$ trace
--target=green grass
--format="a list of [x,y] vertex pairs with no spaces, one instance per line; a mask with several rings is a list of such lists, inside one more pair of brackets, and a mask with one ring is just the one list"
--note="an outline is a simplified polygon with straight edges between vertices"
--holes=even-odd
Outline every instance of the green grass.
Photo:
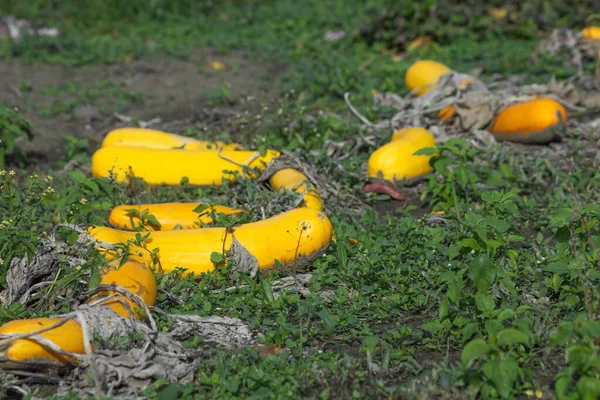
[[[213,348],[203,354],[192,384],[156,382],[143,392],[151,398],[413,398],[473,398],[517,398],[536,389],[566,399],[594,399],[600,392],[598,349],[600,326],[598,322],[600,224],[600,174],[585,150],[592,145],[564,131],[573,147],[563,160],[539,156],[532,152],[509,153],[500,144],[484,152],[455,140],[444,145],[422,196],[430,209],[445,212],[442,222],[411,206],[387,214],[368,209],[356,218],[342,198],[324,200],[338,240],[309,269],[313,276],[307,297],[288,291],[274,298],[271,283],[282,275],[276,270],[255,283],[234,291],[217,291],[234,285],[238,276],[210,272],[195,280],[157,273],[158,303],[165,312],[239,317],[263,335],[261,344],[282,347],[283,354],[262,356],[252,349]],[[403,74],[415,58],[433,58],[464,72],[482,66],[485,77],[529,73],[528,82],[546,82],[554,73],[559,80],[576,72],[560,57],[529,61],[539,42],[524,21],[518,24],[527,34],[499,28],[492,32],[478,33],[476,22],[449,24],[439,44],[409,55],[398,63],[391,58],[387,40],[369,42],[356,35],[388,3],[384,2],[310,1],[300,9],[294,1],[232,2],[212,6],[207,2],[130,2],[119,7],[108,1],[101,7],[67,5],[25,8],[15,1],[5,9],[48,23],[60,23],[65,32],[59,40],[31,39],[17,45],[6,42],[0,45],[0,56],[7,61],[46,62],[75,65],[120,63],[128,56],[147,59],[166,54],[175,60],[189,56],[195,49],[209,47],[221,52],[241,49],[260,61],[274,60],[287,64],[280,98],[257,115],[242,116],[235,124],[243,127],[242,138],[256,146],[297,151],[339,185],[341,194],[352,194],[377,206],[379,197],[361,194],[368,156],[375,148],[370,146],[340,163],[345,172],[332,162],[324,144],[326,140],[350,142],[358,133],[357,121],[347,118],[342,93],[353,92],[353,103],[373,121],[382,115],[371,110],[370,90],[406,93]],[[89,161],[88,143],[68,137],[65,158],[59,165],[44,166],[52,181],[28,171],[1,175],[0,213],[3,221],[0,231],[0,288],[10,259],[32,252],[43,236],[51,231],[67,241],[75,240],[72,232],[57,226],[59,221],[85,225],[105,223],[108,211],[114,205],[219,198],[219,202],[249,209],[257,216],[261,206],[276,198],[285,204],[286,194],[257,191],[251,182],[217,188],[130,186],[61,170],[68,158]],[[75,103],[104,104],[111,110],[142,97],[108,81],[92,86],[80,83],[43,89],[45,94],[67,98],[38,111],[44,114],[69,113]],[[91,263],[79,271],[63,264],[58,281],[38,303],[0,308],[0,322],[66,311],[73,305],[54,296],[64,284],[88,278],[101,262],[99,254],[86,254]],[[227,86],[202,94],[211,105],[229,105],[233,100]],[[344,28],[348,36],[332,44],[322,40],[325,31]],[[418,18],[406,28],[413,37],[433,29]],[[302,117],[320,112],[338,112],[343,118],[323,116],[290,126]],[[555,23],[580,28],[578,16]],[[208,137],[202,129],[191,129],[186,135]],[[158,318],[160,329],[170,329],[166,320]],[[347,245],[347,237],[359,240],[355,246]],[[324,289],[332,292],[327,300],[320,295]]]

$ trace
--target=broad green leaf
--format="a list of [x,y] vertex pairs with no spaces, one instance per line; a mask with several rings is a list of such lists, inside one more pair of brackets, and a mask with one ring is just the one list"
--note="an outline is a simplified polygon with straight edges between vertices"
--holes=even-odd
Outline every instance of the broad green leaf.
[[550,347],[554,348],[565,345],[573,336],[575,329],[574,323],[570,322],[561,322],[556,332],[551,337],[550,343]]
[[576,386],[582,400],[596,400],[600,394],[600,379],[593,377],[588,376],[584,376],[579,379]]
[[460,302],[461,294],[464,287],[464,283],[462,279],[462,277],[456,277],[458,278],[454,281],[449,283],[448,286],[448,296],[451,301],[457,306],[459,306]]
[[596,321],[585,320],[587,321],[581,321],[581,326],[582,330],[586,332],[590,335],[595,338],[600,338],[600,322]]
[[457,327],[460,327],[464,326],[469,323],[473,321],[469,318],[461,316],[457,316],[453,321],[453,325]]
[[483,312],[487,312],[492,311],[495,307],[494,301],[493,301],[492,297],[484,294],[480,292],[479,292],[474,295],[475,299],[476,305],[479,311]]
[[453,172],[459,185],[460,185],[462,189],[465,189],[469,182],[469,171],[466,167],[460,166],[453,170]]
[[459,242],[461,246],[477,250],[479,250],[483,247],[478,243],[476,239],[472,238],[468,237],[470,238],[465,238],[459,241]]
[[504,233],[508,231],[511,227],[510,223],[509,223],[505,221],[494,217],[489,216],[484,218],[484,221],[487,225],[495,230],[500,233]]
[[511,394],[517,380],[519,367],[517,361],[511,358],[499,359],[487,361],[482,368],[484,375],[493,382],[501,398],[508,398]]
[[160,227],[162,226],[158,220],[154,215],[148,215],[146,218],[150,224],[151,224],[156,227]]
[[469,264],[469,277],[471,278],[479,292],[486,293],[492,285],[495,279],[497,272],[496,266],[489,257],[483,255],[479,255]]
[[422,155],[425,156],[432,156],[436,154],[437,150],[435,147],[426,147],[428,148],[423,148],[416,151],[413,155],[418,156]]
[[568,272],[569,272],[568,264],[564,262],[556,262],[548,264],[542,269],[548,272],[552,272],[558,274],[564,274]]
[[524,333],[516,329],[508,328],[501,331],[497,334],[498,346],[505,346],[509,347],[517,344],[521,344],[528,345],[529,343],[529,337]]
[[69,171],[68,174],[72,179],[78,183],[82,184],[86,182],[87,178],[84,174],[78,171]]
[[571,221],[575,219],[575,213],[572,208],[564,207],[566,208],[560,208],[551,216],[549,226],[552,227],[563,227],[568,225]]
[[223,261],[223,257],[221,253],[216,252],[212,252],[210,256],[211,263],[212,262],[217,264]]
[[489,344],[483,339],[479,338],[473,340],[466,344],[462,351],[461,358],[462,366],[467,367],[471,361],[477,358],[482,357],[488,354],[490,349]]
[[512,318],[514,314],[513,312],[514,311],[509,308],[505,308],[498,314],[497,319],[500,323],[501,322]]
[[444,328],[442,324],[439,321],[435,320],[429,322],[422,325],[421,324],[421,329],[427,332],[433,333],[434,334],[440,331]]

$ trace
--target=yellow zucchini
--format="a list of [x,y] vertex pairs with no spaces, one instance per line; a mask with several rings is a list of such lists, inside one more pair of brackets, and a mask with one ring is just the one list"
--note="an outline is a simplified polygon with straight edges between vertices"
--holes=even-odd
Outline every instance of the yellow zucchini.
[[297,193],[304,193],[304,205],[309,208],[320,210],[322,209],[322,201],[319,195],[316,191],[314,187],[309,181],[306,175],[295,169],[288,168],[277,171],[270,179],[271,186],[275,189],[286,189],[293,190]]
[[527,143],[545,143],[550,141],[554,137],[548,128],[554,126],[567,120],[567,114],[565,109],[560,103],[553,99],[549,98],[540,98],[509,106],[500,112],[491,127],[490,132],[499,140],[503,140]]
[[417,93],[418,97],[423,95],[432,89],[441,76],[452,71],[449,67],[437,62],[428,60],[421,60],[416,62],[407,70],[405,78],[406,85],[410,91],[418,89]]
[[587,40],[591,42],[596,42],[600,41],[600,27],[596,26],[588,26],[582,30],[582,33]]
[[112,170],[118,181],[125,181],[128,173],[132,176],[144,179],[147,184],[160,184],[179,185],[183,177],[187,177],[189,184],[201,186],[221,186],[223,177],[232,182],[237,178],[230,173],[224,175],[223,170],[238,172],[238,176],[243,176],[243,166],[264,168],[270,161],[280,155],[278,151],[268,150],[264,156],[252,151],[224,151],[220,153],[195,150],[180,150],[125,147],[106,147],[98,150],[92,157],[92,174],[96,177],[109,177]]
[[219,213],[230,214],[234,214],[242,212],[242,210],[237,210],[230,207],[219,205],[212,205],[206,211],[206,213],[199,213],[192,211],[202,203],[184,203],[172,202],[170,203],[165,203],[134,205],[121,205],[112,209],[108,218],[109,224],[119,229],[132,230],[132,221],[135,228],[140,225],[140,218],[134,213],[126,211],[133,209],[137,210],[140,214],[145,211],[156,218],[161,226],[154,225],[149,221],[145,222],[144,227],[149,230],[172,230],[179,226],[184,229],[200,228],[200,222],[207,223],[212,223],[214,222],[208,211],[213,210]]
[[[146,265],[134,260],[127,260],[121,267],[108,269],[103,275],[101,280],[101,284],[106,285],[114,285],[119,286],[131,293],[138,295],[144,302],[148,306],[153,306],[155,302],[157,292],[155,279],[153,273]],[[118,314],[127,318],[130,314],[123,302],[129,303],[129,308],[134,312],[134,316],[140,319],[143,315],[134,311],[140,306],[116,291],[110,290],[106,290],[100,292],[89,300],[89,302],[108,296],[113,295],[118,296],[101,303],[101,305],[109,307]]]
[[[31,339],[26,338],[14,341],[2,354],[7,362],[31,362],[50,363],[59,365],[73,363],[75,359],[56,352],[45,346]],[[83,333],[80,325],[75,320],[69,320],[62,325],[51,330],[39,334],[40,337],[49,340],[62,349],[71,353],[82,354],[85,352],[83,342]],[[23,320],[14,320],[5,324],[0,327],[0,335],[20,334],[24,334],[36,331],[53,325],[61,321],[61,318],[34,318]]]
[[[128,260],[119,269],[108,269],[102,276],[101,284],[115,285],[139,296],[149,306],[154,305],[156,297],[156,282],[153,274],[147,266],[134,260]],[[0,366],[5,362],[36,362],[59,365],[70,364],[76,361],[71,357],[63,355],[29,338],[25,338],[14,341],[0,355]],[[60,326],[39,334],[39,336],[52,342],[61,349],[71,353],[80,354],[85,354],[83,333],[80,324],[74,320],[69,320]],[[23,334],[34,332],[60,322],[63,318],[36,318],[23,320],[14,320],[0,326],[0,335]],[[89,299],[88,303],[109,296],[114,295],[99,305],[108,307],[124,318],[128,318],[130,313],[124,303],[128,303],[136,318],[141,318],[142,314],[136,311],[139,306],[122,294],[114,290],[103,290]]]
[[368,161],[368,177],[381,179],[392,183],[405,181],[420,177],[428,173],[432,170],[428,162],[432,156],[414,155],[415,152],[421,149],[431,147],[435,147],[435,139],[431,133],[422,127],[403,128],[392,136],[392,141],[384,145],[375,151],[370,157]]
[[231,144],[227,144],[218,141],[214,142],[202,141],[184,136],[151,129],[135,128],[119,128],[108,133],[104,139],[101,147],[139,147],[161,149],[169,149],[182,147],[187,150],[203,150],[208,151],[212,150],[216,151],[219,147],[225,150],[237,150],[242,149],[240,145],[235,143]]
[[[283,265],[292,265],[296,263],[309,261],[328,246],[332,237],[332,226],[326,215],[319,211],[311,208],[298,208],[261,221],[245,224],[233,229],[236,240],[256,258],[260,269],[271,269],[277,260]],[[232,233],[227,233],[225,228],[216,227],[187,230],[157,231],[151,232],[145,242],[147,250],[159,249],[158,256],[163,271],[168,273],[180,267],[190,273],[199,274],[216,268],[211,259],[211,253],[230,249],[232,242]],[[135,232],[124,231],[106,227],[94,227],[89,229],[89,233],[97,240],[112,243],[126,243],[135,238]],[[134,248],[130,258],[144,262],[150,265],[152,261],[148,251]]]

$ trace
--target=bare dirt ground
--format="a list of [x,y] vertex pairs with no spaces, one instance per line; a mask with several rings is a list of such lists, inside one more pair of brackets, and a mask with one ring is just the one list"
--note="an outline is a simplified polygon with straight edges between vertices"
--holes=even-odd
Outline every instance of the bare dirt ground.
[[[116,115],[115,97],[124,97],[126,102],[119,114],[143,121],[161,118],[151,128],[158,128],[166,126],[172,130],[183,130],[200,123],[211,130],[230,129],[227,119],[256,107],[256,101],[249,101],[249,97],[267,100],[278,94],[280,72],[285,68],[280,65],[267,65],[252,61],[241,53],[217,54],[209,50],[198,51],[187,61],[168,61],[164,59],[149,61],[137,61],[109,66],[73,67],[40,64],[0,63],[0,102],[24,109],[24,117],[32,123],[34,138],[31,142],[21,141],[20,146],[28,153],[30,162],[39,163],[56,161],[64,152],[64,136],[87,138],[93,148],[99,144],[106,133],[116,127],[136,124],[125,122]],[[94,99],[84,98],[82,102],[75,92],[78,86],[83,90],[90,87],[95,88]],[[69,110],[43,115],[39,110],[66,103],[70,106]],[[226,69],[216,71],[212,66],[212,62],[222,63]],[[117,92],[109,93],[101,83],[111,82],[109,88]],[[218,95],[226,89],[227,95]]]

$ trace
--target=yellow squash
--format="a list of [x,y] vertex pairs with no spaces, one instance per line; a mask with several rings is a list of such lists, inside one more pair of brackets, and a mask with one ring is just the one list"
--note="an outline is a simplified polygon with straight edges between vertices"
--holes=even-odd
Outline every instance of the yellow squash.
[[238,150],[241,148],[239,144],[226,144],[222,142],[212,142],[202,141],[184,136],[151,129],[135,128],[122,128],[111,131],[107,134],[103,142],[101,147],[140,147],[162,149],[169,149],[182,147],[187,150],[212,150],[216,151],[219,147],[224,150]]
[[[103,275],[101,280],[101,284],[119,286],[131,293],[138,295],[144,302],[148,306],[153,306],[155,302],[157,292],[155,279],[151,270],[144,264],[134,260],[127,260],[121,267],[108,269]],[[129,303],[129,308],[134,312],[134,316],[141,320],[142,314],[135,311],[140,306],[116,291],[110,290],[106,290],[100,292],[89,300],[89,302],[111,295],[118,296],[101,303],[101,305],[109,307],[118,314],[126,318],[130,316],[128,309],[124,306],[123,302]]]
[[420,177],[428,173],[432,170],[429,164],[431,156],[417,155],[413,154],[423,148],[435,147],[435,139],[431,133],[422,127],[402,128],[392,136],[392,141],[376,150],[370,157],[368,161],[368,177],[381,179],[390,182],[400,182]]
[[410,91],[420,88],[417,92],[417,96],[421,96],[428,92],[443,75],[452,71],[450,68],[438,62],[426,60],[421,60],[416,62],[407,70],[405,78],[406,84]]
[[[25,338],[14,341],[3,353],[4,358],[8,362],[30,362],[51,363],[59,365],[73,363],[74,359],[56,352],[30,339]],[[83,333],[79,324],[72,319],[60,326],[38,335],[49,340],[62,349],[69,352],[79,354],[85,353],[83,342]],[[61,321],[61,318],[34,318],[23,320],[14,320],[5,324],[0,327],[0,335],[17,334],[23,334],[33,332],[53,325]],[[0,361],[1,366],[4,360]]]
[[[247,224],[234,228],[233,233],[237,241],[256,258],[260,269],[271,269],[277,260],[283,265],[294,266],[297,262],[303,265],[328,246],[332,237],[332,226],[326,215],[319,211],[311,208],[297,208],[264,220]],[[232,242],[232,233],[226,234],[226,228],[200,228],[202,229],[162,231],[151,232],[144,244],[148,250],[159,249],[158,256],[163,271],[167,273],[181,267],[189,273],[199,274],[216,268],[211,259],[211,253],[230,249]],[[135,238],[135,233],[106,227],[89,228],[89,233],[97,240],[112,243],[126,243]],[[148,252],[140,249],[135,249],[130,257],[151,265],[152,260]]]
[[567,114],[565,108],[556,100],[549,98],[540,98],[509,106],[501,111],[492,125],[490,130],[498,140],[503,140],[527,143],[545,143],[553,139],[553,133],[548,129],[567,120]]
[[[141,297],[148,307],[154,305],[156,297],[156,282],[153,274],[147,266],[134,260],[129,260],[117,269],[108,269],[102,276],[101,284],[116,285]],[[5,362],[22,362],[51,364],[60,365],[69,364],[75,361],[72,357],[65,356],[31,339],[26,338],[13,341],[0,355],[0,366]],[[83,332],[81,326],[74,320],[69,320],[60,326],[38,335],[50,341],[63,350],[77,354],[85,354]],[[61,318],[35,318],[23,320],[14,320],[0,326],[0,335],[19,334],[34,332],[53,325],[61,321]],[[142,314],[135,311],[139,306],[115,290],[104,290],[91,297],[88,303],[112,295],[116,296],[101,303],[102,306],[108,307],[123,317],[129,318],[130,314],[124,303],[128,303],[136,318],[141,318]]]
[[320,210],[322,209],[322,201],[319,195],[316,191],[314,187],[309,181],[306,175],[295,169],[288,168],[277,171],[270,179],[271,186],[275,189],[286,189],[293,190],[297,193],[304,193],[304,205],[309,208]]
[[[179,185],[183,177],[187,177],[189,184],[201,186],[221,186],[223,178],[233,182],[236,177],[230,173],[233,171],[238,172],[239,177],[243,175],[243,166],[263,168],[273,159],[280,155],[278,151],[268,150],[264,156],[252,151],[224,151],[220,153],[195,150],[181,150],[126,147],[107,147],[98,149],[92,158],[92,174],[96,177],[109,177],[112,171],[118,181],[125,181],[128,173],[132,176],[144,179],[147,184],[158,184]],[[230,171],[225,175],[224,170]]]
[[184,229],[200,228],[200,221],[207,224],[214,222],[208,212],[214,209],[217,213],[232,214],[243,212],[226,206],[218,205],[211,205],[205,212],[199,213],[192,211],[202,203],[180,203],[172,202],[170,203],[147,204],[137,205],[121,205],[112,209],[109,215],[108,220],[111,225],[119,229],[130,230],[134,227],[138,227],[140,223],[140,218],[135,214],[126,210],[136,209],[140,213],[147,211],[147,215],[153,215],[159,222],[160,226],[155,225],[148,221],[145,222],[144,227],[149,230],[172,230],[179,226]]
[[600,41],[600,27],[596,26],[588,26],[582,30],[582,33],[587,40],[591,42],[596,42]]

